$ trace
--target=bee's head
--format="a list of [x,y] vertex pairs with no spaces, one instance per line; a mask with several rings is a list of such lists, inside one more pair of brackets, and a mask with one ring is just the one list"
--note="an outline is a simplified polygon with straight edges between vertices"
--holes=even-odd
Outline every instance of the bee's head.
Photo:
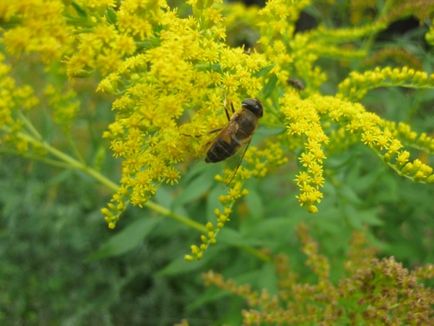
[[250,111],[255,114],[258,118],[261,118],[263,115],[263,108],[261,103],[258,99],[254,99],[248,98],[249,99],[245,99],[242,103],[242,107]]

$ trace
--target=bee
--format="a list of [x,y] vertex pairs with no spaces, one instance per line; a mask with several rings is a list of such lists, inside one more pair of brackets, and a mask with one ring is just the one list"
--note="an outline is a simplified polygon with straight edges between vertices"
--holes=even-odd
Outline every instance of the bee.
[[246,98],[241,105],[241,109],[236,113],[233,106],[231,103],[232,113],[231,118],[225,107],[226,114],[228,121],[227,126],[221,129],[217,129],[219,132],[209,147],[206,155],[205,162],[210,163],[214,163],[222,161],[232,156],[244,145],[246,145],[242,158],[250,142],[257,125],[258,121],[263,115],[263,107],[260,101],[257,99]]

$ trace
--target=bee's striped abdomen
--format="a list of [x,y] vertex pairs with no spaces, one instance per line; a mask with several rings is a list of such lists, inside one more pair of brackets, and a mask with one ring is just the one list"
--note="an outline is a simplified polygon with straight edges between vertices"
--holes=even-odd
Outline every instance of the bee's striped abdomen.
[[206,159],[204,160],[208,163],[212,162],[212,163],[221,161],[231,156],[235,153],[239,146],[239,143],[237,142],[233,139],[231,139],[231,143],[226,142],[224,139],[217,139],[213,144],[209,150],[208,150]]

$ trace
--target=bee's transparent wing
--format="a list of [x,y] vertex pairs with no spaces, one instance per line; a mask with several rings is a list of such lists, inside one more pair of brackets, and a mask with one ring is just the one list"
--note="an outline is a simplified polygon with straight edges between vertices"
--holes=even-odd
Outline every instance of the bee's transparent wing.
[[240,166],[242,162],[246,152],[249,147],[249,146],[251,142],[252,138],[250,138],[248,142],[246,144],[243,150],[241,155],[240,156],[236,165],[233,173],[231,177],[227,183],[226,181],[226,185],[229,187],[237,173]]

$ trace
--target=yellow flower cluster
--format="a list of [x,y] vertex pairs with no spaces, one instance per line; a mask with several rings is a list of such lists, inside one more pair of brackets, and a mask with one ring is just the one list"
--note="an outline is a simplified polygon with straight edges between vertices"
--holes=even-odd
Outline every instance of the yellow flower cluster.
[[356,40],[373,34],[387,27],[387,25],[383,22],[376,22],[372,24],[368,24],[361,26],[346,28],[332,29],[321,26],[311,32],[308,33],[312,41],[318,41],[324,43],[342,43]]
[[373,15],[373,11],[375,10],[376,6],[376,0],[350,0],[350,8],[349,12],[350,12],[351,21],[353,24],[357,24],[363,21],[364,20],[371,20]]
[[[205,147],[212,135],[207,136],[208,131],[225,125],[224,101],[233,102],[237,108],[242,98],[257,96],[261,87],[260,78],[253,75],[265,65],[263,57],[256,53],[246,54],[239,48],[230,48],[218,41],[222,38],[220,18],[217,3],[210,2],[208,7],[202,5],[194,10],[199,16],[186,19],[179,18],[174,11],[167,8],[161,11],[161,25],[158,32],[159,41],[151,46],[146,52],[130,57],[119,65],[119,68],[107,76],[99,85],[99,91],[121,94],[112,105],[117,117],[103,136],[111,142],[111,148],[115,156],[122,158],[121,193],[116,194],[108,209],[104,209],[103,213],[110,226],[114,227],[119,215],[120,208],[126,206],[120,202],[128,197],[131,204],[141,207],[154,194],[161,183],[174,184],[180,179],[179,163],[194,158],[203,158]],[[214,24],[213,29],[206,28],[210,22]]]
[[[114,227],[127,202],[141,206],[154,194],[161,183],[174,184],[180,179],[179,163],[197,157],[203,157],[206,144],[211,137],[206,135],[207,131],[225,126],[223,103],[227,100],[237,104],[245,97],[256,97],[265,83],[261,95],[271,96],[284,89],[286,94],[278,101],[281,108],[277,111],[271,102],[264,101],[271,109],[264,122],[279,123],[280,114],[284,115],[290,142],[294,145],[294,138],[301,138],[304,149],[299,158],[301,169],[296,178],[300,193],[297,200],[311,212],[316,212],[318,204],[322,198],[324,151],[328,141],[321,118],[338,123],[338,128],[330,134],[345,140],[341,145],[360,140],[375,150],[396,171],[418,181],[428,182],[430,174],[428,166],[407,166],[404,173],[406,153],[399,142],[396,128],[386,127],[386,122],[362,107],[342,100],[331,110],[328,101],[334,99],[315,94],[327,77],[314,63],[321,56],[346,57],[360,57],[364,52],[339,45],[376,33],[387,25],[382,21],[355,28],[331,30],[322,27],[312,32],[300,33],[292,36],[299,13],[310,1],[270,0],[263,9],[250,9],[245,19],[256,24],[260,35],[257,48],[263,53],[246,53],[240,48],[229,48],[220,42],[225,36],[225,29],[237,23],[236,17],[242,17],[243,6],[236,6],[238,14],[230,14],[227,21],[222,18],[222,5],[220,1],[190,1],[193,15],[184,20],[161,2],[149,10],[154,10],[156,19],[146,18],[153,30],[142,34],[132,32],[132,28],[116,28],[116,34],[144,38],[136,42],[138,51],[143,43],[144,52],[120,60],[116,70],[107,76],[99,85],[99,90],[119,95],[112,106],[117,119],[109,127],[103,136],[110,140],[113,154],[122,159],[122,171],[121,188],[103,212],[110,226]],[[340,85],[340,95],[354,97],[365,93],[370,87],[400,85],[419,87],[431,87],[432,82],[429,76],[406,67],[398,70],[386,68],[360,74],[354,73]],[[215,242],[216,235],[229,219],[234,201],[247,194],[240,181],[248,178],[249,170],[241,167],[236,174],[242,179],[235,179],[227,194],[220,197],[224,208],[216,210],[217,222],[207,224],[208,233],[202,236],[201,245],[193,245],[187,259],[199,259],[209,245]],[[288,86],[287,81],[293,74],[308,82],[306,93],[313,96],[304,100]],[[425,148],[429,138],[423,140]],[[119,20],[121,8],[116,14]]]
[[430,264],[422,266],[421,266],[416,269],[414,273],[418,279],[426,279],[426,280],[430,279],[434,279],[434,265]]
[[329,142],[325,148],[325,152],[330,156],[336,153],[342,152],[346,150],[351,146],[358,142],[359,140],[356,134],[350,134],[346,131],[345,127],[338,127],[331,131],[329,135]]
[[346,271],[350,274],[352,274],[357,271],[357,269],[365,268],[369,268],[373,258],[374,258],[377,251],[375,248],[366,246],[367,241],[365,236],[362,231],[355,231],[353,233],[347,256],[348,257],[344,265]]
[[260,10],[259,14],[258,25],[262,30],[267,31],[267,33],[261,33],[262,41],[268,40],[269,41],[275,38],[283,38],[289,41],[289,38],[293,33],[295,29],[295,24],[302,10],[310,4],[311,0],[270,0],[265,7]]
[[323,130],[317,110],[311,101],[307,100],[301,100],[297,94],[292,93],[288,93],[281,99],[282,112],[286,118],[287,132],[290,137],[304,137],[304,150],[299,157],[302,171],[297,174],[296,181],[301,193],[297,197],[301,205],[306,206],[309,211],[313,213],[318,211],[317,205],[322,198],[322,194],[320,190],[324,184],[323,169],[323,164],[325,156],[322,146],[327,145],[328,139]]
[[[361,104],[349,102],[335,97],[315,95],[307,100],[315,106],[318,113],[325,116],[332,121],[337,123],[343,125],[347,133],[352,134],[356,134],[360,141],[372,149],[393,169],[400,175],[404,176],[414,181],[432,183],[434,180],[433,168],[417,159],[410,161],[410,154],[398,138],[394,136],[395,132],[393,129],[389,129],[390,124],[375,114],[367,111]],[[424,143],[432,144],[432,140],[425,134],[422,138]]]
[[215,179],[229,186],[226,194],[219,197],[219,200],[223,207],[221,209],[216,208],[214,212],[216,216],[216,223],[207,222],[207,234],[201,235],[201,245],[191,245],[191,254],[184,256],[187,261],[200,259],[209,246],[215,243],[217,235],[229,220],[233,207],[236,201],[248,194],[248,190],[243,186],[245,181],[254,177],[265,177],[272,168],[285,164],[287,160],[279,143],[272,143],[271,141],[266,143],[264,148],[260,149],[252,146],[246,153],[243,160],[243,166],[233,169],[225,168],[223,176],[217,175]]
[[103,76],[119,68],[124,58],[133,55],[140,46],[145,46],[144,41],[152,36],[152,30],[157,24],[157,20],[166,4],[153,1],[123,1],[120,5],[118,11],[113,10],[113,1],[83,1],[75,5],[79,8],[79,14],[74,18],[83,20],[89,28],[83,30],[79,30],[78,37],[78,43],[77,50],[67,59],[67,68],[69,76],[84,76],[94,70],[101,72]]
[[0,144],[4,145],[7,144],[13,146],[18,152],[25,153],[28,149],[29,144],[25,141],[17,137],[17,134],[25,127],[21,117],[23,113],[28,111],[34,107],[38,102],[38,100],[34,95],[33,89],[29,86],[25,85],[19,87],[13,78],[9,76],[11,68],[4,62],[5,58],[1,53],[0,55]]
[[34,53],[39,54],[42,60],[47,63],[60,59],[69,49],[73,41],[73,37],[72,28],[68,25],[64,16],[65,7],[62,0],[22,0],[20,1],[0,1],[0,21],[8,22],[19,21],[16,25],[4,32],[3,37],[4,44],[9,52],[14,55],[29,54]]
[[[361,39],[366,38],[373,34],[378,32],[387,27],[387,23],[380,21],[368,24],[362,26],[334,29],[321,26],[313,30],[300,35],[296,35],[294,42],[298,39],[303,39],[304,46],[302,51],[306,51],[305,55],[310,54],[314,59],[311,64],[320,57],[328,57],[340,60],[359,59],[363,58],[367,56],[367,52],[365,48],[360,48],[352,43]],[[325,80],[324,76],[318,86]],[[299,45],[294,47],[298,49]]]
[[295,30],[295,22],[302,9],[310,4],[310,1],[299,1],[279,0],[277,1],[269,1],[264,8],[256,12],[249,12],[249,21],[255,20],[250,17],[257,13],[256,25],[259,31],[258,47],[264,54],[271,64],[270,75],[275,75],[279,83],[277,85],[284,87],[290,77],[297,76],[306,82],[307,92],[318,91],[321,84],[326,80],[327,76],[315,63],[320,57],[331,57],[340,60],[362,58],[367,54],[365,49],[358,49],[351,45],[340,45],[346,42],[354,41],[373,34],[387,27],[387,23],[381,21],[363,26],[354,28],[328,29],[322,26],[311,32],[293,34]]
[[51,84],[50,84],[45,87],[44,94],[47,100],[49,106],[53,113],[52,112],[53,119],[57,124],[62,126],[66,131],[70,128],[79,109],[80,105],[76,92],[71,88],[63,90],[58,88]]
[[426,132],[419,133],[415,132],[408,124],[401,122],[395,123],[397,122],[388,122],[387,124],[388,128],[392,131],[395,136],[403,141],[406,145],[425,152],[429,154],[434,154],[434,137],[430,136]]
[[364,64],[369,67],[371,66],[384,65],[386,63],[389,65],[394,64],[398,66],[407,66],[416,70],[422,70],[422,61],[414,54],[402,48],[398,47],[386,47],[381,49],[380,49],[364,60]]
[[[297,233],[299,239],[303,246],[302,247],[303,253],[307,256],[306,264],[314,273],[318,278],[318,286],[324,291],[329,291],[331,288],[331,284],[329,279],[330,273],[330,265],[326,257],[320,254],[318,250],[318,245],[310,235],[306,226],[302,224],[298,226]],[[330,295],[332,293],[327,293]]]
[[370,89],[381,87],[390,87],[397,86],[415,88],[434,88],[434,74],[430,75],[422,71],[417,71],[409,67],[395,68],[386,67],[382,69],[378,67],[371,71],[366,71],[363,73],[355,72],[351,72],[348,78],[347,78],[339,84],[339,94],[355,101],[362,99]]
[[[281,84],[285,84],[289,77],[293,75],[294,71],[294,59],[298,54],[293,50],[302,50],[302,47],[292,45],[293,40],[292,35],[295,30],[295,23],[302,9],[310,4],[310,0],[272,0],[267,2],[267,5],[258,12],[257,20],[257,26],[260,33],[260,37],[258,41],[258,45],[269,61],[273,66],[271,72],[276,75]],[[313,55],[308,53],[308,51],[303,51],[304,59],[306,63],[302,70],[303,72],[317,58]],[[303,79],[306,75],[300,72],[299,75]]]
[[301,192],[297,197],[301,205],[306,206],[310,212],[316,212],[318,204],[322,198],[321,188],[324,184],[323,167],[325,156],[323,148],[328,142],[329,138],[323,131],[321,119],[337,124],[338,128],[332,133],[334,145],[341,139],[345,140],[338,147],[349,145],[358,140],[371,148],[394,170],[400,175],[407,177],[414,181],[433,183],[434,179],[433,169],[419,159],[410,160],[410,152],[405,150],[401,140],[408,145],[432,154],[434,139],[425,133],[419,135],[411,130],[409,126],[403,123],[392,123],[382,119],[374,113],[370,113],[360,104],[353,103],[336,97],[315,95],[303,100],[296,93],[287,93],[281,100],[282,112],[286,119],[287,131],[290,141],[295,137],[305,137],[304,151],[298,156],[302,169],[298,174],[295,180]]
[[238,285],[232,280],[227,280],[220,274],[216,273],[213,271],[209,271],[203,275],[203,280],[206,285],[209,286],[213,285],[237,295],[238,295],[246,299],[249,304],[254,306],[266,302],[270,303],[271,298],[267,291],[264,291],[260,294],[252,290],[249,285]]
[[428,19],[432,19],[434,12],[434,3],[430,0],[413,0],[411,1],[389,1],[386,4],[387,13],[383,14],[383,20],[388,22],[397,20],[402,17],[407,17],[412,16],[417,17],[420,22],[422,22]]
[[[233,34],[232,31],[240,31],[244,27],[250,27],[255,26],[258,16],[259,7],[253,6],[246,7],[243,3],[233,2],[229,3],[222,8],[224,17],[224,23],[229,33],[227,34]],[[234,35],[231,37],[235,38],[239,35]],[[232,40],[228,39],[229,43]],[[230,35],[227,36],[230,37]]]
[[117,24],[122,36],[126,34],[135,37],[136,42],[146,40],[154,34],[154,27],[161,23],[164,16],[164,10],[168,9],[168,5],[165,0],[146,0],[142,1],[130,0],[120,2],[118,13],[117,11]]

